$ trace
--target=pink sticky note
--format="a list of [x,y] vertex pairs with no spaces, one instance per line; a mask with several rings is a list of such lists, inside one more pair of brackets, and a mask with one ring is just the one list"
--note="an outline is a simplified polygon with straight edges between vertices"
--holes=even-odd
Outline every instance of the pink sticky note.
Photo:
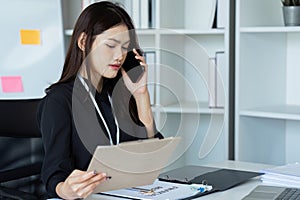
[[19,92],[23,92],[23,88],[22,77],[20,76],[2,76],[1,79],[2,87],[2,91],[5,93]]

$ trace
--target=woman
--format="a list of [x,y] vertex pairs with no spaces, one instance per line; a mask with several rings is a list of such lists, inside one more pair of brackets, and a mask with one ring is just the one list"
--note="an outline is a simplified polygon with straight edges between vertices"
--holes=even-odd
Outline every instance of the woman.
[[[118,5],[108,2],[100,2],[91,5],[82,12],[76,23],[60,80],[45,90],[47,94],[41,102],[38,113],[38,120],[43,139],[45,151],[45,157],[42,170],[42,178],[50,197],[58,197],[66,199],[84,198],[93,192],[94,188],[106,180],[106,174],[93,171],[86,171],[96,145],[114,145],[120,142],[157,137],[162,138],[161,134],[156,132],[149,100],[149,95],[146,84],[147,80],[147,65],[144,58],[139,51],[137,39],[133,24],[128,14]],[[134,67],[136,65],[143,65],[144,72],[136,80],[132,80],[129,70]]]

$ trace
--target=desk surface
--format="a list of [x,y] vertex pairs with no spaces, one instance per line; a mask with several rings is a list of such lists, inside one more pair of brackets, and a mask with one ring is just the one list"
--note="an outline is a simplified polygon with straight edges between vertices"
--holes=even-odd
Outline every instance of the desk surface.
[[[239,200],[247,194],[258,185],[262,183],[259,177],[256,177],[251,179],[245,183],[228,190],[221,192],[212,193],[212,194],[197,198],[197,199],[206,200],[216,200],[220,199],[225,200]],[[252,171],[257,172],[262,169],[273,167],[272,165],[268,165],[253,163],[244,162],[236,161],[227,161],[223,162],[206,165],[204,166],[223,168],[232,169],[236,169],[248,171]],[[124,198],[111,197],[99,195],[92,195],[86,199],[91,200],[119,200],[123,199],[124,200]]]

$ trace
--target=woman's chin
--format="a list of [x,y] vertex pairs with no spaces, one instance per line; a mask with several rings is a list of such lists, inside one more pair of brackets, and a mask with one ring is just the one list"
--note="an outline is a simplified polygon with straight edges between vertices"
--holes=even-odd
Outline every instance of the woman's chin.
[[103,77],[110,79],[115,78],[117,76],[118,72],[116,71],[115,73],[105,74]]

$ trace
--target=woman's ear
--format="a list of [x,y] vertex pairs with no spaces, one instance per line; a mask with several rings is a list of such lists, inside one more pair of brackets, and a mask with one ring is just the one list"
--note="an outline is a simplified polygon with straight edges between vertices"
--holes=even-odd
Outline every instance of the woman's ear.
[[83,51],[85,51],[85,48],[87,36],[86,33],[82,32],[79,37],[77,43],[79,48]]

